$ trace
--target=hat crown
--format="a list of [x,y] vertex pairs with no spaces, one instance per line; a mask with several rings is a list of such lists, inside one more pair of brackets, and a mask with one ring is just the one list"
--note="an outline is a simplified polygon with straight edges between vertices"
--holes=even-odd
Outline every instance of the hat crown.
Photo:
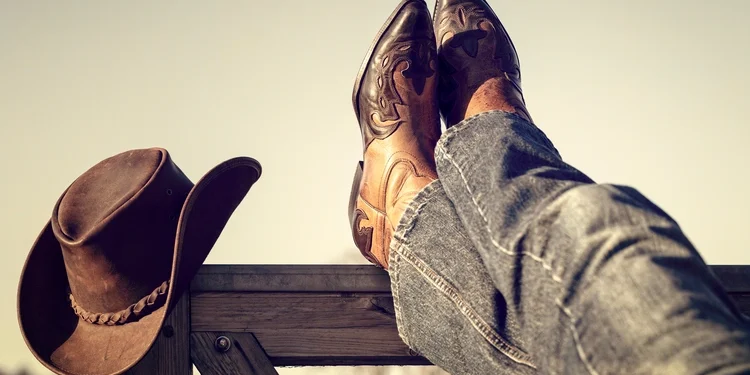
[[100,223],[124,204],[143,188],[155,174],[161,164],[162,154],[156,150],[135,150],[120,154],[99,163],[80,176],[67,190],[60,201],[57,217],[61,232],[70,240],[85,239],[90,232]]
[[80,176],[59,199],[52,216],[52,228],[61,246],[71,293],[79,307],[90,313],[114,313],[127,308],[152,292],[171,276],[176,230],[183,204],[193,184],[179,169],[164,149],[144,149],[128,151],[103,160]]

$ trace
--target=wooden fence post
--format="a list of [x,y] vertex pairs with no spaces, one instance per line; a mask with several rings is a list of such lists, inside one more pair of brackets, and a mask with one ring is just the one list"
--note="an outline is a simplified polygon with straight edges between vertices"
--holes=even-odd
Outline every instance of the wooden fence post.
[[187,291],[180,299],[173,310],[164,322],[161,332],[154,345],[144,359],[125,374],[129,375],[192,375],[192,364],[190,356],[190,296]]

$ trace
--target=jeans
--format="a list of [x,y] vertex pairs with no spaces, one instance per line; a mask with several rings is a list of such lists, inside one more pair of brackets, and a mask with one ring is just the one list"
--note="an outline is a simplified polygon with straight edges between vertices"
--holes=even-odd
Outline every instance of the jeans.
[[479,114],[445,131],[435,151],[439,179],[424,188],[407,208],[391,241],[389,265],[399,335],[408,346],[452,374],[727,374],[750,373],[750,323],[737,309],[708,267],[673,219],[633,188],[598,184],[565,162],[541,130],[513,114],[498,111]]

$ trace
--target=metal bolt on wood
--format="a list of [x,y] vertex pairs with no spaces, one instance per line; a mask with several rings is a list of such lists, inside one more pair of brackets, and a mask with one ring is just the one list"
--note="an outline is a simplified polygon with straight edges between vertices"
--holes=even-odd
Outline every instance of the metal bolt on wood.
[[224,353],[228,351],[231,347],[231,341],[228,337],[224,336],[220,336],[216,338],[215,343],[215,349],[219,352]]

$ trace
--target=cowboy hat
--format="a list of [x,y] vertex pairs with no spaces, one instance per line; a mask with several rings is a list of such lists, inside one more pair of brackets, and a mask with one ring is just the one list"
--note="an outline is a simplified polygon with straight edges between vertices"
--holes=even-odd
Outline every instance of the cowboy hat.
[[261,174],[261,165],[252,158],[238,157],[221,163],[193,184],[174,163],[165,149],[152,148],[128,151],[101,161],[74,181],[57,201],[51,217],[34,244],[25,263],[18,289],[18,319],[26,344],[41,363],[58,374],[112,375],[124,372],[140,361],[152,346],[166,317],[209,253],[231,215]]

